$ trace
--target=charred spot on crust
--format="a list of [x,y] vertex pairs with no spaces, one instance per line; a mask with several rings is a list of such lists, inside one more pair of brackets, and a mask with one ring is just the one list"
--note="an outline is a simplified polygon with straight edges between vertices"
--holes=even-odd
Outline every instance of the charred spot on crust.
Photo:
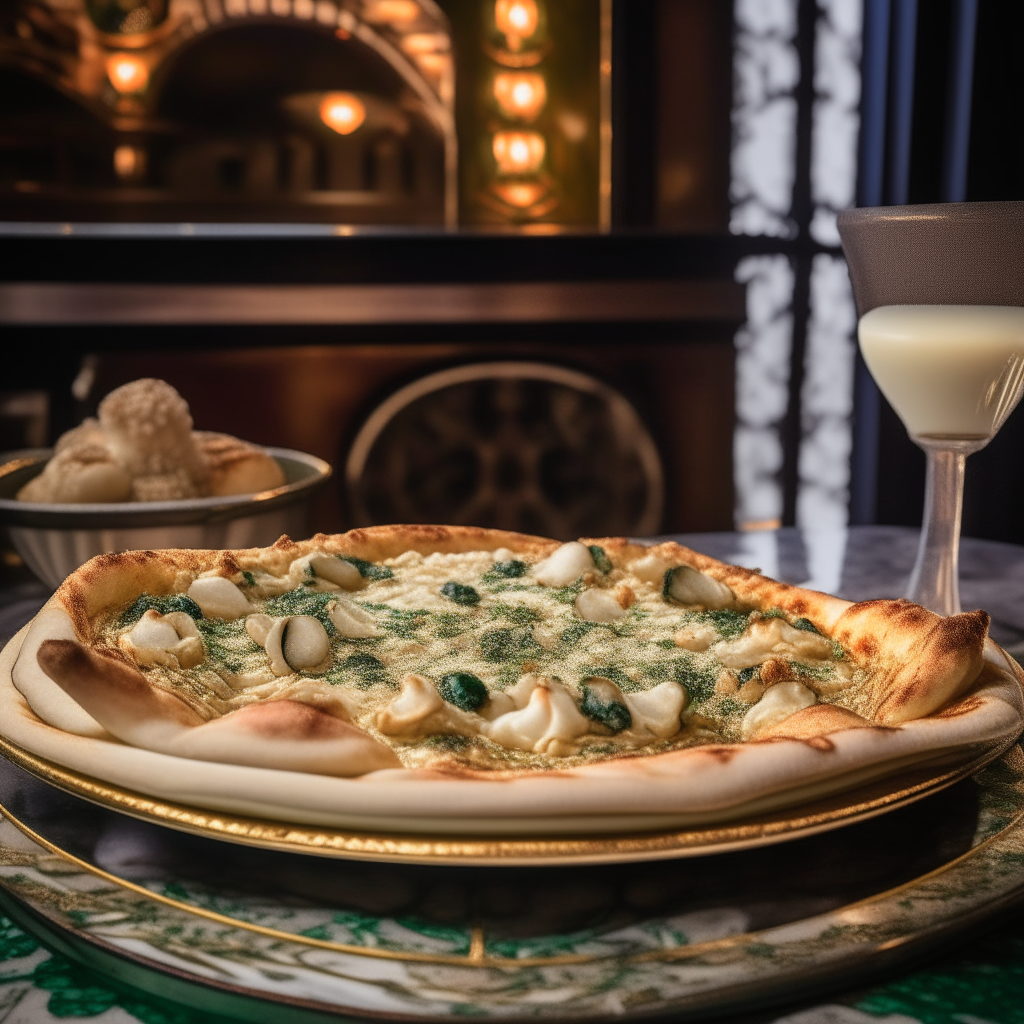
[[808,746],[820,752],[832,752],[835,748],[834,744],[827,738],[819,736],[820,737],[812,737],[801,740]]
[[936,653],[942,655],[952,653],[967,647],[979,650],[988,634],[990,622],[989,613],[979,610],[972,612],[959,614],[942,620],[935,628],[936,639],[935,644]]
[[863,637],[852,643],[851,648],[854,652],[861,655],[866,658],[873,658],[878,654],[879,648],[879,642],[873,637]]
[[946,708],[934,713],[931,717],[948,719],[960,717],[976,711],[983,707],[984,702],[978,696],[970,696]]
[[247,732],[267,738],[305,740],[319,740],[351,735],[357,731],[352,726],[313,706],[295,701],[286,699],[267,701],[249,705],[218,720],[224,723],[231,723]]
[[725,764],[729,763],[736,755],[738,751],[736,747],[732,746],[706,746],[694,749],[701,754],[707,755],[720,763]]

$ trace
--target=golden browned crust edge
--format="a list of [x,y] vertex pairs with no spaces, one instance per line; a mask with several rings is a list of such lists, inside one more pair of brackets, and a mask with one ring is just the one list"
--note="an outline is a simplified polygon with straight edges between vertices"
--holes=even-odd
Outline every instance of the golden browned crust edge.
[[[963,695],[980,674],[989,616],[982,611],[944,618],[910,602],[882,600],[854,604],[822,593],[775,581],[754,571],[727,564],[670,541],[645,546],[621,537],[581,538],[582,543],[601,545],[614,563],[621,566],[650,553],[700,570],[728,585],[743,609],[778,608],[793,616],[809,619],[818,629],[843,643],[861,665],[871,664],[872,721],[884,724],[896,724],[925,716]],[[229,577],[247,569],[283,575],[293,560],[316,551],[351,555],[373,561],[396,557],[411,549],[423,554],[505,549],[536,559],[549,555],[561,542],[513,532],[464,526],[404,525],[366,527],[334,535],[319,534],[298,543],[283,535],[272,547],[218,551],[181,549],[130,552],[98,556],[69,576],[51,599],[67,611],[82,642],[93,643],[92,621],[104,610],[128,604],[145,591],[158,594],[174,593],[180,572],[193,576],[214,571]]]

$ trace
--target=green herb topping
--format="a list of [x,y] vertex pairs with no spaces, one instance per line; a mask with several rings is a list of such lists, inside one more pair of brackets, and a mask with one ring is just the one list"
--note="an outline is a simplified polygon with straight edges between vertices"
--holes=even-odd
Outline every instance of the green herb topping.
[[529,566],[520,560],[510,560],[502,562],[495,562],[491,569],[483,574],[482,581],[489,582],[505,579],[520,578],[527,573]]
[[118,621],[120,626],[132,626],[141,619],[145,612],[151,609],[156,609],[161,615],[179,611],[184,612],[197,621],[203,619],[203,614],[196,602],[184,594],[161,596],[156,596],[144,593],[131,605],[123,612]]
[[367,687],[375,683],[387,681],[386,667],[377,657],[365,652],[358,652],[349,656],[341,662],[339,668],[344,672],[351,673],[358,677],[359,685]]
[[629,710],[621,701],[611,700],[602,700],[593,681],[581,683],[583,698],[580,707],[582,713],[587,717],[609,728],[614,734],[629,728],[632,724],[632,718]]
[[488,691],[484,683],[474,674],[467,672],[456,672],[444,675],[438,685],[438,692],[444,700],[466,711],[475,711],[482,707],[489,699]]
[[588,547],[596,567],[602,573],[606,574],[612,571],[613,567],[611,560],[608,557],[603,548],[597,545],[589,545]]
[[502,629],[489,630],[480,636],[480,648],[482,656],[488,661],[495,663],[518,661],[537,654],[542,650],[533,637],[529,629]]
[[271,598],[266,602],[265,609],[266,614],[276,617],[307,615],[319,620],[327,632],[329,637],[335,635],[336,631],[329,615],[329,606],[335,602],[335,595],[328,593],[320,593],[304,589],[296,589]]
[[466,606],[476,606],[480,600],[480,595],[473,587],[449,580],[440,589],[441,595],[458,604]]
[[349,555],[338,555],[339,559],[354,565],[363,578],[377,581],[390,579],[394,577],[393,571],[388,567],[377,564]]

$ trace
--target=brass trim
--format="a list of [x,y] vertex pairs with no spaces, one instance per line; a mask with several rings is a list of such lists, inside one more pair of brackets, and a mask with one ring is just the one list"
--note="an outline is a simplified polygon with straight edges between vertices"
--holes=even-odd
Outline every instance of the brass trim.
[[[40,847],[89,873],[114,885],[175,909],[221,924],[275,939],[366,958],[452,966],[494,968],[563,966],[614,960],[630,963],[691,959],[711,952],[759,942],[777,928],[769,928],[701,943],[623,955],[612,953],[602,956],[586,954],[564,954],[547,957],[523,958],[487,957],[485,951],[485,937],[482,927],[471,928],[469,949],[466,955],[447,955],[387,950],[332,942],[251,923],[175,900],[106,871],[72,854],[48,840],[19,819],[0,802],[0,815]],[[838,916],[860,908],[885,901],[942,875],[976,856],[1024,824],[1024,810],[1017,813],[1003,828],[974,847],[943,865],[895,887],[836,908],[826,913]],[[883,943],[876,948],[876,952],[907,941],[908,937]],[[0,878],[0,886],[7,887]]]
[[176,804],[139,794],[55,765],[0,737],[0,752],[18,766],[59,789],[103,806],[157,824],[210,838],[288,852],[383,862],[419,864],[534,864],[580,863],[617,860],[669,859],[694,852],[708,853],[810,835],[838,825],[867,819],[925,797],[966,778],[1003,753],[1000,749],[959,768],[928,776],[925,769],[902,775],[916,781],[892,791],[884,781],[805,807],[797,818],[783,811],[738,824],[679,830],[590,836],[497,838],[360,832],[250,818]]

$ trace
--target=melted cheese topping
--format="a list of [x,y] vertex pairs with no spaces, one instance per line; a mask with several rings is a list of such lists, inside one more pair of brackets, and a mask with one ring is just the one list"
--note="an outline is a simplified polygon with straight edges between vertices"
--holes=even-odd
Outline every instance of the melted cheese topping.
[[[613,564],[601,549],[572,542],[533,567],[506,551],[421,555],[412,551],[376,565],[322,554],[296,560],[286,577],[247,573],[231,580],[211,576],[181,581],[184,594],[141,598],[131,607],[99,624],[104,636],[129,652],[153,683],[174,691],[211,718],[258,700],[289,698],[316,702],[389,744],[408,767],[447,759],[482,768],[534,767],[586,763],[639,749],[673,749],[696,744],[755,738],[758,730],[819,699],[847,705],[862,674],[832,640],[819,634],[805,619],[792,624],[778,611],[740,610],[726,586],[688,568],[680,581],[671,575],[679,568],[640,558],[634,566]],[[680,604],[672,594],[709,595],[709,606]]]

